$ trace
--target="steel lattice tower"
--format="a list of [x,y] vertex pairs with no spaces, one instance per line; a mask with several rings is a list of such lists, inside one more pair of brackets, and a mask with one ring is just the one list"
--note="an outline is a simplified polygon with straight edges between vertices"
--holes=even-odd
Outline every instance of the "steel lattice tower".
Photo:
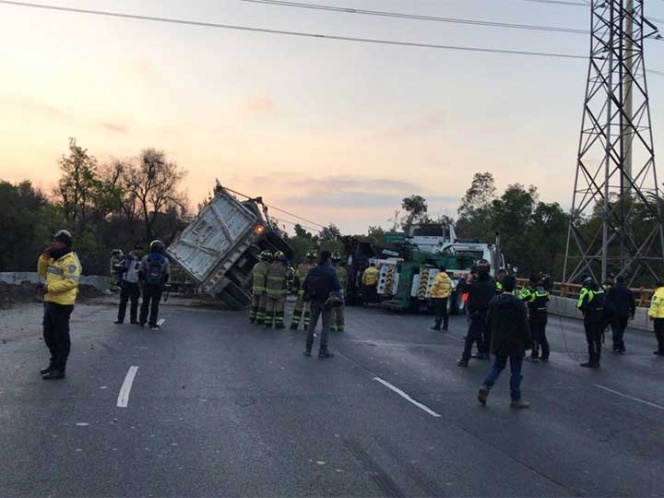
[[581,275],[590,275],[598,281],[606,278],[608,272],[625,275],[628,282],[645,279],[657,279],[663,268],[664,246],[660,196],[655,165],[651,119],[644,61],[644,40],[656,34],[656,28],[644,18],[644,0],[591,0],[591,51],[572,207],[563,277],[566,282],[578,281]]

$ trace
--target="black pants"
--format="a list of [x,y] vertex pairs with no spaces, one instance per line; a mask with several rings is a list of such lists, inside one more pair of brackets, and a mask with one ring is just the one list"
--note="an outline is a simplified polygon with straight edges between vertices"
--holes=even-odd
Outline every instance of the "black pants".
[[486,310],[482,311],[475,311],[470,316],[470,325],[465,339],[464,350],[462,355],[462,359],[468,361],[471,357],[473,343],[477,343],[478,349],[480,353],[489,352],[490,344],[484,344],[487,339],[490,343],[489,329],[486,323]]
[[529,324],[531,333],[532,349],[531,358],[539,358],[541,349],[541,358],[548,359],[550,354],[550,350],[546,334],[546,327],[548,319],[546,311],[536,311],[530,313]]
[[611,321],[610,325],[612,330],[613,350],[618,351],[625,352],[624,333],[627,327],[628,321],[628,316],[625,317],[614,317]]
[[130,323],[137,323],[138,305],[140,294],[140,288],[138,283],[123,282],[121,288],[120,297],[120,301],[117,320],[123,323],[125,316],[128,302],[131,301],[130,312]]
[[[143,291],[142,306],[141,304],[139,323],[143,326],[147,320],[149,327],[155,327],[158,319],[159,305],[162,294],[162,285],[154,285],[144,284]],[[148,321],[148,309],[150,313]]]
[[435,327],[440,329],[442,324],[444,330],[448,329],[449,318],[448,309],[448,298],[432,298],[432,305],[435,315]]
[[43,329],[43,335],[45,343],[49,350],[50,354],[50,366],[62,372],[66,370],[66,365],[70,351],[71,346],[69,322],[70,316],[74,308],[74,305],[61,305],[48,302],[44,304]]
[[654,330],[656,337],[658,346],[658,350],[662,353],[664,353],[664,319],[654,319]]
[[601,354],[602,340],[602,335],[604,328],[604,323],[584,323],[585,332],[588,346],[589,361],[592,363],[599,363]]
[[373,284],[375,285],[368,285],[364,286],[365,305],[366,304],[372,303],[371,304],[377,303],[378,299],[377,292],[377,285]]

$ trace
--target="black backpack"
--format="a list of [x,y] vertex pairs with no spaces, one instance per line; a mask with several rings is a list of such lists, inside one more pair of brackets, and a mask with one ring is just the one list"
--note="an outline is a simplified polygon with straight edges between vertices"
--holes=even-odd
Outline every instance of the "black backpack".
[[163,271],[165,267],[165,257],[160,254],[150,254],[148,257],[147,264],[146,283],[150,285],[162,285],[163,281]]
[[330,294],[332,288],[330,276],[322,272],[318,271],[315,267],[307,276],[307,294],[310,300],[323,301],[327,300]]

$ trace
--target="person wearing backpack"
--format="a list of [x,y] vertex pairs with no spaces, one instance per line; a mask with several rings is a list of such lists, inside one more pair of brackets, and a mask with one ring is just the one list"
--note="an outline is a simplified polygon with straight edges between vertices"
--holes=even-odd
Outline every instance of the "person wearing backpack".
[[305,299],[310,302],[311,318],[308,328],[304,356],[310,356],[313,345],[314,333],[319,317],[322,319],[322,328],[318,358],[330,358],[334,356],[328,349],[328,340],[332,315],[332,301],[338,304],[341,300],[339,281],[335,269],[330,265],[331,251],[321,251],[319,264],[309,271],[302,285],[304,292]]
[[[159,330],[157,322],[158,318],[159,306],[164,286],[170,276],[170,266],[169,261],[164,254],[165,250],[164,244],[158,240],[154,240],[150,245],[150,253],[143,258],[139,271],[139,277],[143,284],[143,296],[139,320],[139,324],[142,328],[147,323],[152,330]],[[148,318],[148,309],[149,311],[149,321]]]

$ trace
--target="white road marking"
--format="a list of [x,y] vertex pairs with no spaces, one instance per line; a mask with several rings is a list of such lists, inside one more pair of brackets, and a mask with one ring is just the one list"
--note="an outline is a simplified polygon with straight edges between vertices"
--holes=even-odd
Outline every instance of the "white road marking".
[[161,327],[165,321],[166,320],[162,318],[157,321],[157,326]]
[[429,408],[425,405],[415,400],[406,393],[388,382],[376,376],[373,380],[379,382],[390,389],[395,392],[408,401],[432,416],[438,418],[442,416]]
[[601,385],[593,384],[593,386],[619,396],[629,399],[633,401],[639,402],[648,406],[664,411],[664,406],[658,405],[639,398],[638,398],[616,391]]
[[128,371],[118,396],[117,403],[117,407],[124,408],[128,407],[129,395],[139,366],[131,366]]

